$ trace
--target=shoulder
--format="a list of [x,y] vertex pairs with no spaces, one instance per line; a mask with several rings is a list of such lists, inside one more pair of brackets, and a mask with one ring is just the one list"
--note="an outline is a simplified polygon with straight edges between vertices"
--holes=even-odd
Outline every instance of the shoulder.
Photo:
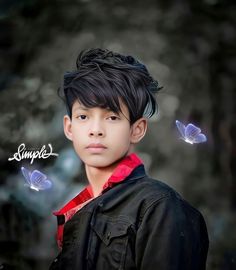
[[167,184],[159,180],[152,178],[148,176],[145,176],[145,177],[138,179],[135,184],[138,194],[143,198],[150,201],[150,202],[160,200],[163,198],[167,197],[172,196],[179,198],[181,198],[180,194],[175,190]]
[[149,208],[165,208],[167,212],[170,209],[174,210],[173,212],[178,213],[184,213],[187,215],[199,217],[201,216],[201,213],[193,206],[182,197],[175,189],[171,187],[167,184],[159,180],[146,176],[137,182],[137,196],[141,201],[144,208],[142,212],[146,212]]

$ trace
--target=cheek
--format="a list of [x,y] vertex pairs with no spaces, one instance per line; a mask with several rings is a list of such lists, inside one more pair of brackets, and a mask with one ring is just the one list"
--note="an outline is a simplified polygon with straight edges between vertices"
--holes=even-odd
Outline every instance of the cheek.
[[72,132],[72,136],[73,144],[76,145],[81,145],[82,142],[82,145],[85,137],[85,136],[83,132],[83,130],[76,128],[77,129],[73,129]]
[[125,128],[121,129],[120,128],[117,132],[115,129],[114,133],[114,137],[118,138],[117,139],[117,140],[122,141],[127,141],[127,143],[130,139],[130,134],[131,134],[129,129]]
[[83,131],[81,127],[76,126],[72,126],[72,131],[73,137],[77,138],[78,136],[79,135],[83,133]]

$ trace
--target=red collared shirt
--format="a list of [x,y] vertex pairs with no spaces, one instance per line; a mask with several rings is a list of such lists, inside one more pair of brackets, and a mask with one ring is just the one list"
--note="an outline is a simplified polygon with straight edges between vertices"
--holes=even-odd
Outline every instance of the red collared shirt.
[[[57,242],[60,249],[62,247],[63,235],[63,231],[65,222],[72,218],[75,213],[94,198],[92,190],[91,185],[88,185],[75,197],[58,211],[52,213],[58,217],[63,217],[63,224],[58,224],[57,235]],[[129,176],[134,169],[144,162],[139,158],[137,154],[131,153],[120,161],[110,177],[105,183],[102,190],[103,191],[108,188],[112,188],[115,184],[125,180],[125,178]]]

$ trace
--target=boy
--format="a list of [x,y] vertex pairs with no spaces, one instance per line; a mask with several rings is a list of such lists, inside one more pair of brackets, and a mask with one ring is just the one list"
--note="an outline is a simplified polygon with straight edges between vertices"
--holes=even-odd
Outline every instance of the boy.
[[103,270],[122,269],[129,270],[133,269],[184,270],[201,270],[205,269],[208,247],[208,235],[204,220],[200,212],[184,201],[178,193],[165,184],[148,176],[146,172],[142,160],[134,152],[134,147],[145,135],[147,128],[147,121],[146,116],[151,117],[157,110],[157,105],[153,94],[159,90],[157,81],[153,80],[145,66],[130,56],[125,56],[108,50],[98,49],[81,51],[77,60],[77,71],[66,74],[64,78],[64,93],[68,114],[64,116],[64,131],[67,138],[72,141],[75,151],[84,163],[89,185],[59,211],[54,213],[58,220],[58,241],[61,251],[51,265],[49,269],[74,270],[94,269]]

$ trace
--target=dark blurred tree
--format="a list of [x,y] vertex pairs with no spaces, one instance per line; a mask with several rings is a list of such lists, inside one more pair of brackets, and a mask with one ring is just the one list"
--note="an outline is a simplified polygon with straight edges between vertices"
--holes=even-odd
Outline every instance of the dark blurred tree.
[[[142,58],[160,60],[172,71],[169,80],[177,81],[181,89],[174,91],[180,103],[177,111],[171,117],[171,122],[176,117],[195,123],[208,131],[208,145],[193,146],[190,150],[184,147],[178,152],[169,152],[161,149],[161,146],[145,146],[157,162],[149,168],[154,171],[156,167],[161,166],[168,170],[173,159],[176,172],[182,178],[182,191],[185,198],[204,211],[208,225],[211,243],[208,269],[234,269],[236,249],[234,242],[236,234],[232,229],[236,224],[234,219],[236,204],[236,95],[235,87],[236,59],[236,6],[235,1],[212,0],[190,1],[185,0],[173,1],[123,1],[57,0],[53,1],[35,0],[8,1],[3,0],[0,7],[0,25],[1,29],[0,42],[0,88],[1,94],[0,107],[3,114],[0,119],[1,129],[0,153],[3,184],[10,172],[17,170],[16,165],[10,164],[6,159],[15,149],[17,142],[26,137],[25,128],[30,116],[47,130],[46,137],[53,140],[59,149],[64,147],[61,133],[53,135],[49,127],[58,104],[55,92],[62,72],[66,69],[65,64],[68,60],[50,65],[50,58],[54,59],[53,49],[41,69],[32,70],[34,62],[38,63],[42,51],[60,36],[66,36],[62,41],[63,52],[55,49],[55,55],[59,51],[65,54],[68,49],[68,44],[74,41],[73,37],[82,31],[94,34],[94,41],[89,45],[105,45],[108,38],[114,33],[113,40],[120,40],[120,44],[128,51],[137,51],[137,44],[131,42],[132,34],[141,36]],[[185,159],[188,150],[196,154],[196,164],[189,168],[190,161]],[[42,144],[44,136],[30,137],[26,143]],[[10,205],[8,215],[3,217],[11,223],[16,209]],[[25,74],[35,76],[38,71],[37,78],[32,80],[25,80]],[[164,45],[158,43],[157,34],[165,41]],[[122,34],[128,30],[130,34],[125,36],[127,40],[122,40]],[[21,237],[16,246],[21,247]],[[1,211],[7,208],[4,203]],[[163,50],[157,49],[163,45]]]

